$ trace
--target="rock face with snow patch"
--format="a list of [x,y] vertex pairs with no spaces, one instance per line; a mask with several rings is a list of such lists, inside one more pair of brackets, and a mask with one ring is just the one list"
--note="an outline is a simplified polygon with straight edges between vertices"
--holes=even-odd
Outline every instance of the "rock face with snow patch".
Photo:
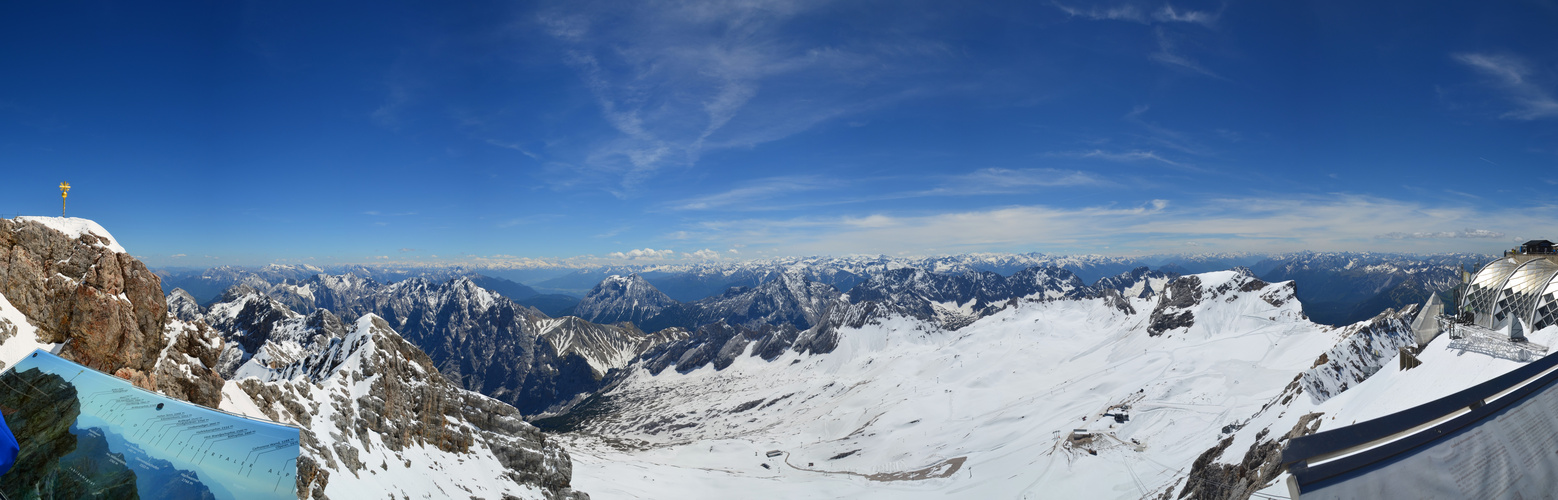
[[726,368],[751,347],[751,355],[771,361],[791,348],[800,331],[788,324],[775,325],[760,325],[756,327],[733,326],[718,322],[700,328],[683,339],[659,345],[642,356],[644,368],[656,375],[669,367],[683,373],[711,365],[717,370]]
[[1168,283],[1180,275],[1171,272],[1155,271],[1143,266],[1121,274],[1100,279],[1092,286],[1096,289],[1110,289],[1118,291],[1122,296],[1130,298],[1148,298],[1162,292]]
[[280,302],[246,285],[240,285],[226,291],[220,302],[212,304],[203,320],[221,333],[226,344],[215,367],[227,378],[241,378],[248,375],[251,369],[264,369],[293,362],[328,345],[331,340],[342,336],[347,332],[344,323],[329,310],[319,309],[307,315],[298,314]]
[[166,331],[167,346],[163,351],[156,367],[154,380],[158,391],[169,396],[213,408],[219,406],[221,389],[225,382],[224,376],[215,369],[223,350],[223,342],[219,333],[198,320],[192,323],[170,318]]
[[629,277],[611,276],[599,284],[574,310],[580,317],[597,322],[631,321],[648,332],[669,328],[697,329],[702,326],[719,322],[753,328],[763,325],[789,324],[798,329],[810,328],[825,316],[827,309],[841,294],[831,285],[813,280],[799,272],[780,272],[754,287],[731,287],[723,293],[688,303],[674,301],[635,274]]
[[[512,404],[528,415],[540,413],[599,388],[607,371],[623,366],[651,346],[675,337],[644,333],[631,325],[599,325],[575,319],[554,319],[478,286],[470,278],[460,277],[441,283],[422,278],[410,278],[386,286],[356,275],[318,275],[301,281],[267,285],[264,292],[242,284],[231,289],[207,313],[208,321],[225,333],[232,347],[222,359],[222,370],[240,377],[250,357],[260,356],[262,367],[291,361],[341,333],[339,317],[356,318],[369,313],[382,317],[406,339],[422,349],[446,377],[466,388]],[[287,303],[321,307],[306,318],[289,310]],[[279,331],[297,342],[277,337]]]
[[194,321],[203,317],[204,310],[194,297],[184,290],[180,288],[174,288],[166,297],[167,310],[169,315],[176,319],[183,321]]
[[518,410],[499,401],[462,389],[442,375],[428,356],[394,332],[386,320],[370,314],[360,318],[346,336],[331,339],[327,347],[306,357],[233,384],[266,418],[301,426],[303,455],[299,460],[299,496],[315,498],[425,495],[435,491],[450,497],[585,499],[589,496],[570,489],[571,461],[565,451],[523,420]]
[[657,289],[635,273],[624,277],[616,275],[609,276],[598,284],[575,306],[573,314],[588,321],[596,323],[608,323],[629,322],[640,324],[658,315],[666,308],[675,306],[677,302]]
[[128,378],[143,388],[156,387],[151,377],[162,348],[166,306],[158,278],[127,253],[98,224],[82,219],[39,217],[0,220],[0,293],[35,323],[42,343],[65,343],[60,356],[96,369]]
[[659,324],[652,324],[649,329],[678,326],[693,327],[721,322],[753,328],[765,325],[790,325],[798,329],[806,329],[817,323],[831,303],[841,296],[831,285],[815,281],[799,273],[785,272],[755,287],[729,289],[725,293],[684,305],[675,312],[676,318],[667,318]]
[[[1402,311],[1386,311],[1371,319],[1336,329],[1333,334],[1342,340],[1315,359],[1312,367],[1304,371],[1252,416],[1237,425],[1224,430],[1225,437],[1215,446],[1202,453],[1194,463],[1179,496],[1183,497],[1215,499],[1244,499],[1275,482],[1281,474],[1281,451],[1291,439],[1316,433],[1325,422],[1324,412],[1314,411],[1315,407],[1364,382],[1387,366],[1397,355],[1400,348],[1412,345],[1414,338],[1410,323],[1417,311],[1413,305]],[[1248,443],[1247,447],[1232,447],[1234,442]]]
[[957,274],[931,273],[920,269],[902,268],[874,274],[851,290],[848,296],[849,304],[875,303],[874,307],[939,324],[950,329],[956,329],[1011,305],[1018,300],[1042,300],[1077,299],[1094,295],[1094,291],[1069,271],[1051,267],[1030,267],[1007,277],[991,272],[974,271]]
[[[1158,336],[1173,331],[1192,328],[1197,321],[1193,310],[1202,304],[1227,297],[1235,293],[1259,292],[1262,299],[1277,308],[1289,302],[1296,303],[1294,283],[1290,282],[1275,287],[1255,277],[1251,270],[1241,267],[1234,270],[1181,277],[1169,282],[1151,313],[1148,329],[1149,335]],[[1215,279],[1215,282],[1202,282],[1203,278]]]
[[609,370],[626,366],[635,358],[655,346],[687,338],[688,332],[678,328],[669,328],[653,333],[645,333],[628,323],[613,325],[600,325],[572,316],[554,319],[532,318],[531,324],[541,337],[551,346],[558,357],[578,356],[585,359],[598,378],[605,376]]
[[1319,323],[1342,326],[1366,320],[1387,309],[1400,309],[1409,305],[1424,303],[1432,293],[1448,291],[1461,283],[1460,273],[1463,268],[1475,269],[1490,260],[1493,256],[1474,254],[1449,254],[1426,256],[1368,253],[1325,253],[1304,252],[1274,257],[1256,264],[1262,278],[1272,281],[1296,281],[1299,285],[1299,297],[1303,302],[1307,313]]
[[1418,308],[1413,304],[1400,312],[1389,310],[1367,321],[1348,326],[1342,329],[1344,340],[1318,359],[1315,366],[1302,374],[1301,382],[1315,404],[1321,403],[1370,377],[1398,355],[1400,349],[1415,344],[1415,337],[1410,325]]

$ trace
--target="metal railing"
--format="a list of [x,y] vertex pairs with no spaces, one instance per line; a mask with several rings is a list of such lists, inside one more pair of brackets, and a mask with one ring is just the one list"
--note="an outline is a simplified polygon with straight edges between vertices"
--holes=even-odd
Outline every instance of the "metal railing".
[[1282,465],[1291,473],[1300,489],[1357,470],[1382,462],[1491,416],[1495,413],[1558,381],[1558,356],[1549,355],[1505,374],[1462,391],[1400,412],[1361,423],[1292,439],[1282,453]]

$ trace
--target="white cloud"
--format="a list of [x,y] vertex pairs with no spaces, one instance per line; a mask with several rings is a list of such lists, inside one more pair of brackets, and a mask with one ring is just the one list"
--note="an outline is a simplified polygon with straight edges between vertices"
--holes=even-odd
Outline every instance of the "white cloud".
[[169,257],[173,258],[180,258],[187,257],[187,254],[180,253],[178,254],[174,254]]
[[1087,172],[1046,168],[1020,169],[986,168],[950,180],[951,187],[944,189],[950,194],[976,194],[1018,191],[1024,188],[1047,187],[1103,186],[1114,185],[1111,181]]
[[1069,6],[1056,2],[1051,2],[1054,6],[1072,17],[1093,20],[1112,20],[1133,22],[1152,26],[1156,36],[1157,50],[1148,54],[1149,58],[1158,62],[1215,78],[1224,79],[1219,75],[1213,72],[1178,48],[1178,44],[1166,27],[1177,24],[1193,24],[1209,28],[1215,24],[1220,14],[1206,11],[1199,11],[1176,8],[1169,3],[1150,13],[1136,6],[1130,4],[1108,7],[1093,6],[1086,9]]
[[1506,237],[1505,233],[1480,229],[1468,229],[1457,231],[1419,232],[1410,233],[1396,232],[1386,233],[1378,237],[1384,239],[1446,239],[1455,238],[1478,239],[1502,239]]
[[1515,108],[1500,115],[1504,118],[1527,120],[1558,117],[1558,98],[1554,97],[1552,91],[1530,80],[1533,75],[1528,63],[1521,58],[1511,55],[1468,53],[1451,54],[1454,60],[1472,68],[1490,78],[1489,84],[1503,92],[1505,97]]
[[[1305,197],[1222,199],[1192,204],[1153,200],[1133,206],[1104,205],[1071,209],[1037,205],[915,215],[880,213],[852,216],[722,220],[699,223],[691,237],[713,241],[744,241],[792,255],[917,252],[933,249],[943,252],[996,251],[1093,252],[1106,247],[1115,252],[1153,252],[1191,242],[1220,251],[1397,251],[1427,253],[1450,251],[1498,251],[1501,239],[1522,241],[1558,226],[1558,213],[1552,210],[1512,209],[1487,210],[1461,206],[1430,206],[1423,203],[1344,194]],[[1455,227],[1480,227],[1455,232]]]
[[1185,166],[1181,163],[1163,157],[1153,150],[1107,151],[1100,149],[1095,149],[1088,151],[1082,151],[1050,153],[1050,156],[1091,159],[1098,159],[1115,162],[1124,162],[1131,163],[1143,161],[1155,161],[1174,166]]
[[720,252],[710,249],[703,249],[691,253],[690,255],[694,258],[704,260],[717,259],[721,257]]
[[813,176],[792,176],[790,177],[776,177],[754,180],[740,187],[714,194],[680,201],[673,204],[672,209],[679,210],[703,210],[720,208],[732,205],[749,204],[756,201],[765,200],[779,195],[841,186],[844,182]]
[[607,256],[617,259],[635,260],[642,259],[662,259],[671,257],[676,253],[672,250],[656,250],[649,248],[635,249],[626,252],[612,252]]
[[1160,23],[1189,23],[1210,26],[1217,20],[1218,14],[1209,12],[1178,9],[1167,3],[1157,10],[1150,13],[1135,5],[1126,4],[1106,7],[1092,6],[1085,8],[1064,5],[1058,2],[1051,2],[1054,6],[1072,17],[1078,17],[1091,20],[1112,20],[1133,22],[1145,24]]
[[1086,9],[1064,5],[1058,2],[1051,2],[1054,6],[1072,17],[1079,17],[1092,20],[1117,20],[1144,23],[1149,22],[1149,17],[1140,9],[1132,5],[1123,5],[1108,7],[1093,6]]
[[1199,11],[1175,9],[1172,5],[1166,4],[1152,15],[1154,19],[1161,22],[1180,22],[1198,24],[1209,26],[1215,23],[1219,14],[1203,11]]

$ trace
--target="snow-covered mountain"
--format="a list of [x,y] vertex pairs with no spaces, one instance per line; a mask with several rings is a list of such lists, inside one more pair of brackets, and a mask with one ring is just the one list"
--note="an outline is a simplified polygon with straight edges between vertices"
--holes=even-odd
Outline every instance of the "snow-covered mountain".
[[221,409],[300,426],[303,455],[299,460],[299,497],[327,498],[440,497],[581,499],[590,498],[571,489],[571,463],[567,453],[535,428],[524,422],[519,412],[507,404],[464,389],[445,378],[422,351],[398,335],[385,320],[369,313],[359,318],[344,336],[331,338],[326,346],[290,363],[261,367],[247,364],[246,377],[226,384]]
[[922,268],[902,266],[863,271],[864,279],[844,293],[825,283],[815,281],[799,270],[785,271],[754,287],[733,287],[722,294],[687,303],[675,302],[639,275],[607,277],[581,303],[575,314],[598,323],[630,321],[648,330],[676,327],[691,330],[722,322],[733,327],[753,329],[763,326],[789,325],[800,331],[826,324],[829,318],[848,323],[895,315],[905,315],[954,329],[1009,306],[1015,300],[1050,300],[1100,295],[1108,289],[1144,298],[1163,288],[1171,275],[1141,268],[1108,278],[1091,287],[1069,271],[1053,267],[1031,267],[1005,276],[993,272],[964,269],[956,273],[933,272]]
[[[233,287],[226,299],[205,311],[185,292],[163,298],[157,278],[129,254],[99,225],[82,219],[22,218],[0,220],[0,274],[0,361],[8,366],[38,347],[128,380],[134,385],[202,405],[290,423],[303,427],[298,486],[299,498],[463,497],[556,499],[588,497],[572,490],[568,454],[522,420],[518,411],[502,402],[463,390],[438,375],[427,356],[371,314],[348,326],[323,309],[302,316],[250,286]],[[217,371],[236,354],[241,366],[226,372],[247,370],[257,377],[232,382]]]
[[829,284],[814,281],[799,272],[784,272],[754,287],[733,287],[720,294],[689,303],[678,302],[664,294],[638,275],[607,277],[581,301],[574,314],[596,323],[631,322],[651,331],[676,327],[689,330],[719,322],[746,327],[788,324],[800,329],[809,328],[825,316],[827,309],[842,295]]
[[[247,376],[246,362],[260,368],[293,362],[303,353],[317,351],[323,343],[344,334],[343,328],[330,326],[371,314],[384,319],[402,336],[424,351],[444,376],[463,387],[512,404],[529,416],[576,400],[600,387],[607,372],[622,366],[657,343],[678,339],[673,331],[658,335],[647,334],[631,325],[601,325],[575,319],[554,319],[481,287],[465,275],[441,282],[418,277],[387,284],[354,274],[334,275],[319,274],[298,280],[262,284],[263,290],[238,284],[207,309],[205,320],[226,335],[230,346],[222,359],[222,369],[235,376]],[[315,311],[305,315],[293,311]]]
[[1141,266],[1121,274],[1100,279],[1093,285],[1095,289],[1111,289],[1119,292],[1122,296],[1132,298],[1147,298],[1161,292],[1166,286],[1168,282],[1180,276],[1171,272],[1151,270],[1148,266]]
[[1461,283],[1461,269],[1474,272],[1493,257],[1479,254],[1450,254],[1427,256],[1367,253],[1324,253],[1305,252],[1272,257],[1252,266],[1262,278],[1271,281],[1294,281],[1298,283],[1298,296],[1304,303],[1308,314],[1317,322],[1335,325],[1350,324],[1373,316],[1386,309],[1398,309],[1407,305],[1424,303],[1431,293],[1448,291]]
[[[575,457],[577,483],[600,496],[718,498],[761,490],[766,497],[870,498],[941,497],[1016,498],[1129,498],[1196,493],[1195,498],[1220,498],[1239,487],[1208,489],[1207,480],[1230,481],[1216,464],[1246,460],[1243,454],[1221,452],[1255,444],[1266,451],[1287,436],[1305,434],[1322,425],[1299,410],[1364,386],[1409,338],[1411,312],[1387,314],[1343,329],[1308,322],[1291,282],[1267,283],[1244,269],[1187,276],[1146,297],[1090,293],[1029,295],[955,330],[911,315],[887,313],[865,322],[837,324],[832,350],[776,349],[762,342],[783,335],[755,335],[723,325],[653,349],[608,386],[566,414],[536,423],[558,430]],[[1249,465],[1260,468],[1268,457],[1258,452]],[[813,331],[799,332],[795,344],[803,344]]]
[[673,307],[678,303],[635,273],[626,276],[610,275],[598,283],[575,307],[573,315],[597,323],[608,323],[629,322],[640,324],[658,315],[668,307]]
[[625,367],[634,359],[655,346],[687,338],[687,331],[670,328],[651,333],[645,333],[629,324],[603,325],[592,323],[576,317],[569,316],[561,318],[531,318],[530,325],[557,352],[559,357],[578,356],[585,360],[598,378],[604,377],[609,370]]

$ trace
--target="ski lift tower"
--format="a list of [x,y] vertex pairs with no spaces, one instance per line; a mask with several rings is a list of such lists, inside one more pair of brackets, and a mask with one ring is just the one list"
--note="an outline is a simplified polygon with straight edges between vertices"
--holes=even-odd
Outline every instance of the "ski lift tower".
[[70,186],[68,182],[61,182],[59,186],[61,191],[62,201],[62,217],[64,217],[66,213],[66,204],[68,193]]

